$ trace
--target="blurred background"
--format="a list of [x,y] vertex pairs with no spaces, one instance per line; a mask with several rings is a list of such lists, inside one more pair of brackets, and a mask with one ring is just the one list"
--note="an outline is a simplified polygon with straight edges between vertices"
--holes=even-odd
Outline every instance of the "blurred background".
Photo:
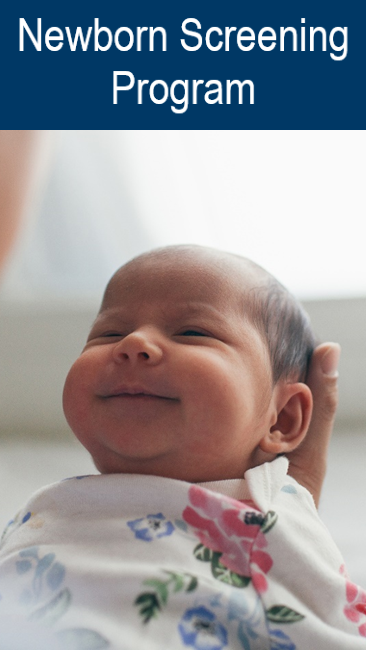
[[116,269],[130,258],[153,247],[179,243],[204,244],[248,256],[269,270],[304,302],[320,340],[337,340],[342,346],[340,373],[340,404],[320,513],[344,554],[351,578],[366,587],[366,521],[363,515],[366,497],[366,383],[364,369],[366,354],[366,256],[364,251],[366,206],[364,183],[366,131],[56,131],[34,133],[31,162],[32,180],[27,190],[22,226],[0,282],[0,444],[1,528],[34,489],[70,475],[96,472],[86,452],[73,438],[62,415],[61,398],[63,383],[70,366],[80,351],[99,305],[105,284]]

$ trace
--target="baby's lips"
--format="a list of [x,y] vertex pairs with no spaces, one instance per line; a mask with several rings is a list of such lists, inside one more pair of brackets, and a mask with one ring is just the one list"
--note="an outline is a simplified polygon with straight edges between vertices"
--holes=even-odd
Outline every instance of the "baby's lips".
[[162,399],[173,400],[171,401],[177,400],[177,398],[167,394],[163,391],[159,390],[159,388],[151,387],[143,384],[131,383],[125,383],[115,386],[106,388],[102,391],[100,396],[105,398],[123,396],[138,396],[145,395],[149,397],[154,397]]

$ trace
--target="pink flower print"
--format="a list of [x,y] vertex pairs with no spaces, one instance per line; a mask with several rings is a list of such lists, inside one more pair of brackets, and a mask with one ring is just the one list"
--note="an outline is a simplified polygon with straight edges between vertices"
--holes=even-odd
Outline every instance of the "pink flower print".
[[358,624],[358,630],[360,635],[366,637],[366,592],[360,587],[348,580],[344,565],[342,565],[340,572],[346,579],[346,594],[347,604],[344,608],[344,613],[347,618],[354,623]]
[[267,590],[267,582],[264,574],[268,573],[273,563],[269,554],[263,550],[268,545],[261,527],[264,523],[265,517],[253,507],[225,496],[213,494],[198,486],[192,486],[189,491],[189,497],[191,505],[186,507],[183,513],[183,519],[192,527],[201,543],[210,550],[221,553],[220,562],[231,571],[242,576],[251,578],[256,589],[261,593]]

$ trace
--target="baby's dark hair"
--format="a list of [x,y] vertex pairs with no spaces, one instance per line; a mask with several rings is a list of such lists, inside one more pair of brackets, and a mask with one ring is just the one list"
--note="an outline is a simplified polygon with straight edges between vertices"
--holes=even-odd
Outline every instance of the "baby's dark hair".
[[312,329],[309,317],[297,299],[279,282],[272,276],[264,272],[267,277],[257,286],[250,289],[249,293],[251,305],[253,322],[266,339],[268,345],[273,375],[273,384],[282,379],[289,379],[297,381],[305,381],[312,353],[317,344],[316,338]]

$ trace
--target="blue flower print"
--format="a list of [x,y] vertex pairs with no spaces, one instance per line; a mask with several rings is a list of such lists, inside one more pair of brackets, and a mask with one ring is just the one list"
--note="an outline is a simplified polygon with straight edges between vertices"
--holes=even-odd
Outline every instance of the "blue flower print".
[[19,527],[27,522],[31,517],[33,513],[29,511],[24,514],[21,510],[14,518],[9,521],[4,530],[1,536],[0,544],[1,546],[5,539],[15,530]]
[[141,540],[150,542],[157,538],[171,535],[174,530],[174,525],[168,520],[165,517],[162,513],[147,515],[147,518],[140,518],[126,523],[134,533],[136,538]]
[[285,492],[291,494],[297,494],[297,490],[296,489],[293,485],[289,484],[285,484],[281,489],[282,492]]
[[65,578],[65,567],[57,561],[54,553],[48,553],[40,558],[38,545],[26,548],[19,552],[15,565],[16,572],[20,576],[28,574],[29,580],[28,585],[23,592],[20,598],[23,605],[35,605],[40,602],[43,598],[48,598],[49,593],[58,591]]
[[270,644],[271,642],[270,649],[273,650],[296,650],[296,646],[292,641],[283,631],[279,630],[269,629],[270,637]]
[[220,650],[228,645],[227,636],[227,631],[223,625],[219,623],[214,613],[203,606],[198,606],[187,610],[183,616],[179,624],[178,629],[185,645],[193,648],[196,650]]

